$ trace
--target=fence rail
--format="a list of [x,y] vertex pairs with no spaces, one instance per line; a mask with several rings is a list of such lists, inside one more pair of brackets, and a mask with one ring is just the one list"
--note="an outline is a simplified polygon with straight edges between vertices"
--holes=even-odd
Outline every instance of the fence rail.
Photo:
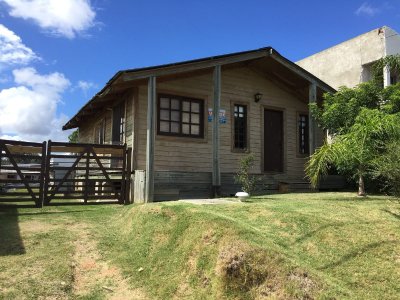
[[74,144],[48,141],[41,143],[36,143],[0,140],[0,203],[32,201],[39,207],[56,202],[80,200],[85,204],[92,200],[98,202],[106,200],[124,204],[129,203],[130,167],[131,150],[124,145]]
[[[45,165],[46,149],[46,142],[40,143],[11,141],[7,140],[0,140],[0,203],[9,202],[14,202],[33,201],[37,207],[41,207],[43,203],[42,199],[44,180],[44,174],[43,170]],[[32,163],[25,163],[28,161]]]

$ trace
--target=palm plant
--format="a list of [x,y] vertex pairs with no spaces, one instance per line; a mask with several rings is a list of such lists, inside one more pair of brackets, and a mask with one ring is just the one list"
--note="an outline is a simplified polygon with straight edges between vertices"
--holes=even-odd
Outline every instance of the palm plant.
[[315,153],[311,156],[306,166],[306,174],[310,181],[313,187],[317,187],[321,177],[327,174],[330,166],[333,165],[341,172],[351,172],[358,180],[358,196],[365,196],[364,177],[374,169],[374,162],[379,155],[384,152],[387,141],[399,139],[400,131],[400,116],[397,114],[387,114],[377,109],[371,109],[363,108],[355,120],[354,124],[350,127],[347,133],[334,136],[331,143],[326,142],[323,146],[317,149]]

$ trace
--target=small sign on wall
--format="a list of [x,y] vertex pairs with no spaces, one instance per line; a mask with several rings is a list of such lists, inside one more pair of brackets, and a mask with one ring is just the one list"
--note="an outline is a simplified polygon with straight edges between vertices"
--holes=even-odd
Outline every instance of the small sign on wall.
[[[226,110],[224,109],[220,109],[219,112],[218,116],[218,120],[220,124],[225,124],[227,120],[226,119]],[[212,108],[208,108],[208,122],[212,122],[213,120],[213,110]]]
[[212,122],[213,118],[213,109],[212,108],[208,108],[208,122]]
[[221,124],[225,124],[226,122],[226,110],[224,109],[220,109],[219,114],[219,123]]

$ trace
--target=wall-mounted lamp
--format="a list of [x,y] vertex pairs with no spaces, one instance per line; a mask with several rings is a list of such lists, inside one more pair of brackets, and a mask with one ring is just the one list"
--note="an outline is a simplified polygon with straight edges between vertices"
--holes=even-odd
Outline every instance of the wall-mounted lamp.
[[258,92],[254,95],[254,99],[257,104],[262,98],[263,94],[262,94]]

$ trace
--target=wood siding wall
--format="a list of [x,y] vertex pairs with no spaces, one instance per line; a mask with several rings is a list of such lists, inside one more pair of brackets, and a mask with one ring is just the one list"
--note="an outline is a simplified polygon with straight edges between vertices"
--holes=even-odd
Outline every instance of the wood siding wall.
[[105,140],[107,143],[111,143],[111,133],[112,115],[111,111],[108,111],[101,113],[91,117],[86,120],[79,128],[79,142],[84,143],[94,143],[95,139],[95,128],[98,124],[100,122],[104,119],[106,124]]
[[134,119],[134,108],[133,110],[134,93],[133,91],[129,91],[122,96],[121,99],[115,99],[114,103],[110,104],[110,109],[89,118],[79,127],[79,142],[84,143],[94,143],[95,139],[95,128],[101,120],[105,120],[106,125],[105,132],[105,144],[112,144],[112,112],[111,107],[123,101],[124,101],[126,106],[125,107],[125,137],[124,141],[127,145],[127,147],[132,148],[134,136],[133,137]]
[[[222,83],[221,106],[226,112],[227,122],[220,125],[220,133],[221,173],[236,173],[239,160],[245,154],[232,151],[232,103],[248,104],[249,132],[249,149],[257,157],[253,173],[263,173],[263,118],[264,108],[269,108],[283,110],[284,114],[284,154],[285,158],[284,165],[284,173],[273,176],[277,179],[294,178],[302,179],[304,175],[304,168],[305,158],[298,155],[297,150],[297,117],[299,112],[303,112],[308,110],[307,104],[299,100],[291,94],[279,88],[266,78],[246,67],[222,70]],[[164,82],[157,83],[157,93],[166,92],[172,94],[201,98],[205,100],[205,139],[198,139],[179,137],[156,136],[155,151],[155,171],[212,172],[212,123],[207,123],[207,109],[212,106],[212,73],[207,74]],[[138,117],[138,134],[137,169],[145,169],[147,90],[147,86],[140,86],[138,96],[140,113]],[[257,91],[263,94],[262,100],[258,103],[254,103],[254,95]]]
[[[284,117],[284,172],[280,174],[267,174],[271,180],[302,180],[304,176],[304,165],[306,158],[298,154],[297,131],[298,113],[308,111],[307,103],[301,101],[291,94],[277,86],[261,74],[245,67],[222,69],[222,81],[221,108],[226,111],[226,124],[220,124],[220,133],[221,173],[236,173],[240,159],[245,154],[232,150],[232,111],[234,103],[246,104],[248,108],[248,120],[249,150],[255,155],[256,161],[252,173],[263,174],[263,146],[264,108],[282,110]],[[204,99],[204,122],[205,126],[203,139],[156,135],[155,148],[155,171],[160,172],[203,172],[211,175],[212,167],[212,123],[207,122],[207,110],[212,107],[213,84],[212,71],[206,74],[160,82],[157,85],[157,93],[166,93]],[[147,115],[147,85],[142,85],[125,93],[120,99],[115,99],[114,106],[121,101],[126,101],[126,114],[125,141],[128,147],[132,147],[134,152],[133,163],[133,169],[145,170]],[[90,118],[80,127],[79,141],[92,143],[94,139],[94,126],[105,117],[106,120],[106,142],[111,144],[112,114],[110,109],[103,113]],[[257,91],[263,94],[262,100],[258,103],[254,103],[254,95]],[[323,132],[316,133],[317,146],[321,144],[323,137]],[[161,187],[165,181],[160,180]]]

